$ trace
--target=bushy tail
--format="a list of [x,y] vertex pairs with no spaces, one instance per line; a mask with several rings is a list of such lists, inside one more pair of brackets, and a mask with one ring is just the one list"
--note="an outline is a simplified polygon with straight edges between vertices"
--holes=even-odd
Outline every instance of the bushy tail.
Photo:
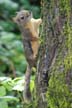
[[31,101],[31,97],[30,86],[30,82],[31,70],[30,66],[28,64],[27,69],[25,76],[25,82],[23,94],[24,101],[25,103],[29,103]]

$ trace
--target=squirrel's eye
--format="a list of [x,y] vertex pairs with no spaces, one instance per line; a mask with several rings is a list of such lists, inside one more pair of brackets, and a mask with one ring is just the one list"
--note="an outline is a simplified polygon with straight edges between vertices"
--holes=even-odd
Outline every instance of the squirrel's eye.
[[26,17],[29,17],[29,14],[27,14]]
[[24,18],[24,16],[21,16],[22,21]]

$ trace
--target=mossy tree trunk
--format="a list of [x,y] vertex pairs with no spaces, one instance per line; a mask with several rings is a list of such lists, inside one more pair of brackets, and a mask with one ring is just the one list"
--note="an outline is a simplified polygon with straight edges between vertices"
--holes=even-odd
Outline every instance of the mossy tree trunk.
[[39,52],[39,56],[37,66],[37,70],[36,85],[37,95],[36,93],[37,101],[37,108],[72,108],[71,102],[72,102],[71,98],[72,96],[71,91],[72,93],[72,14],[71,1],[69,0],[42,0],[41,3],[42,7],[42,11],[43,21],[41,37],[42,41],[41,46]]

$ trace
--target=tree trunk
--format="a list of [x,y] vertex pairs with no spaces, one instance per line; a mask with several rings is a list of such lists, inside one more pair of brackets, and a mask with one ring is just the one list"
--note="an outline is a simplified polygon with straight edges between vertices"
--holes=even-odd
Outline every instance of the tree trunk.
[[[72,95],[71,96],[72,88],[72,81],[71,83],[72,77],[72,17],[71,12],[72,14],[71,1],[69,0],[43,0],[41,1],[42,9],[43,23],[42,27],[41,38],[42,39],[41,46],[39,52],[39,54],[37,66],[36,88],[37,94],[36,94],[38,105],[37,103],[37,108],[48,108],[46,107],[53,108],[71,108],[71,98],[70,98]],[[60,97],[60,95],[62,96],[64,97]],[[62,100],[63,99],[65,100]]]

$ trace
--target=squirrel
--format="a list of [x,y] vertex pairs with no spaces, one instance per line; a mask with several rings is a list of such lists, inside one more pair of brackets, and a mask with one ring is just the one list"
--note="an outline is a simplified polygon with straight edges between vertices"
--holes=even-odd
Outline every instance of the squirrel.
[[[42,22],[42,19],[41,18],[37,19],[34,19],[31,12],[30,12],[26,10],[21,10],[20,13],[19,11],[17,15],[14,19],[14,20],[19,26],[19,23],[22,23],[23,25],[24,30],[25,29],[29,29],[32,34],[30,38],[31,38],[30,42],[31,40],[31,45],[33,52],[33,56],[35,59],[38,52],[39,44],[39,27]],[[27,38],[29,38],[28,36]]]
[[33,13],[27,10],[22,10],[18,12],[16,16],[16,17],[13,18],[14,22],[17,23],[22,34],[24,49],[27,62],[28,62],[27,71],[26,70],[25,81],[24,92],[23,96],[24,94],[23,98],[24,96],[24,101],[26,102],[31,101],[30,85],[30,79],[32,67],[36,66],[35,65],[36,59],[37,53],[38,55],[39,43],[39,26],[41,25],[42,21],[42,19],[41,18],[37,19],[34,19],[32,14]]

